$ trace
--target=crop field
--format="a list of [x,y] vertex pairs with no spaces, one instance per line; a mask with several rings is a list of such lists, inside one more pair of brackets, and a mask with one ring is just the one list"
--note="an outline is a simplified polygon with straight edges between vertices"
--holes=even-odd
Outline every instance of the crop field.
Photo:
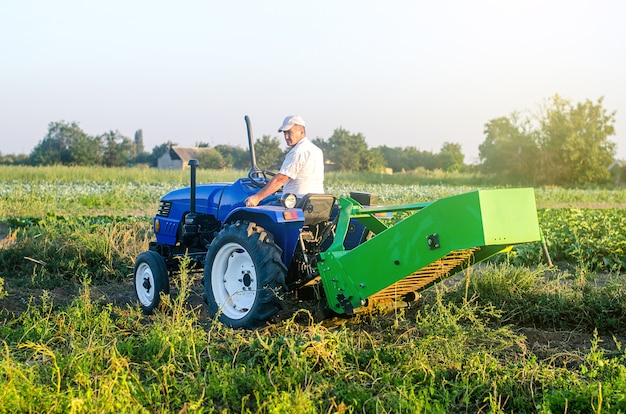
[[[292,304],[273,324],[257,331],[233,330],[208,317],[199,273],[185,268],[175,280],[165,309],[149,317],[142,314],[135,302],[131,276],[134,259],[152,240],[150,225],[161,195],[188,184],[188,172],[70,167],[0,167],[0,413],[399,413],[626,413],[626,189],[535,189],[538,217],[553,264],[550,268],[539,243],[527,243],[424,291],[418,301],[410,307],[383,314],[369,314],[347,319],[316,320],[304,304]],[[377,193],[382,204],[423,202],[486,187],[471,177],[328,174],[326,190],[336,195],[348,195],[351,190]],[[242,172],[198,170],[198,182],[233,181]]]

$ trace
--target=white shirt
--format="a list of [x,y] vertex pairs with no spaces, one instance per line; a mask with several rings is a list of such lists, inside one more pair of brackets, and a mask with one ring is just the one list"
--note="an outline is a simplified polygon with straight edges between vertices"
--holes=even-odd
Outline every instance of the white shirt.
[[309,193],[324,193],[323,181],[324,179],[324,174],[323,151],[305,137],[288,152],[280,169],[279,173],[289,177],[283,188],[283,193],[293,193],[299,195],[303,195]]

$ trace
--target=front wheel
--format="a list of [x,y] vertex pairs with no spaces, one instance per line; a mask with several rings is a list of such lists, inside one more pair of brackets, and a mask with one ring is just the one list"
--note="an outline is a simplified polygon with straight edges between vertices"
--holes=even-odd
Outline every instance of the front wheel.
[[280,311],[282,307],[280,297],[281,292],[286,289],[285,280],[286,268],[281,259],[281,250],[273,241],[271,235],[257,224],[238,221],[233,224],[227,224],[224,228],[214,239],[208,249],[204,272],[204,284],[207,302],[211,316],[217,316],[220,321],[229,327],[254,329],[260,327]]
[[144,313],[148,314],[152,313],[154,309],[158,307],[160,303],[160,293],[169,294],[169,281],[167,268],[163,257],[154,251],[145,251],[138,256],[134,265],[134,282],[136,295],[140,305]]

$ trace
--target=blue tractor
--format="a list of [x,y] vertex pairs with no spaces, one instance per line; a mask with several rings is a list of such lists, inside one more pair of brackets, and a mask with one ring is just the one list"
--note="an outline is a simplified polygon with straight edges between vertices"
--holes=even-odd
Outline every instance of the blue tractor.
[[314,279],[313,258],[319,251],[323,241],[329,237],[331,228],[329,220],[336,198],[327,194],[310,194],[298,200],[295,195],[279,192],[265,199],[256,207],[245,207],[244,200],[264,186],[275,173],[257,168],[250,121],[246,115],[251,164],[248,176],[231,183],[214,183],[198,185],[196,181],[197,160],[189,160],[191,180],[190,187],[174,190],[162,197],[153,222],[155,241],[150,242],[149,249],[138,256],[134,265],[134,280],[136,296],[144,313],[152,313],[161,303],[160,294],[169,294],[169,278],[178,272],[181,256],[189,257],[195,269],[204,268],[203,284],[210,313],[231,327],[256,328],[271,320],[282,307],[282,297],[287,291]]
[[[246,115],[251,167],[247,176],[230,183],[196,184],[197,160],[190,160],[190,186],[172,191],[162,197],[153,222],[155,241],[150,242],[149,249],[136,258],[133,275],[137,299],[144,312],[151,313],[161,305],[161,294],[169,294],[169,280],[180,271],[180,258],[188,257],[195,269],[204,271],[203,282],[206,302],[211,315],[230,327],[255,329],[268,323],[278,314],[287,295],[313,300],[325,314],[351,315],[364,310],[403,306],[417,298],[419,291],[469,266],[510,248],[515,244],[540,240],[533,189],[482,190],[444,198],[433,202],[392,206],[377,206],[377,195],[366,193],[350,193],[350,197],[337,198],[330,194],[308,194],[300,198],[280,191],[264,200],[257,207],[246,207],[244,201],[266,184],[274,173],[259,169],[256,164],[250,120]],[[396,213],[401,213],[401,219],[389,220]]]

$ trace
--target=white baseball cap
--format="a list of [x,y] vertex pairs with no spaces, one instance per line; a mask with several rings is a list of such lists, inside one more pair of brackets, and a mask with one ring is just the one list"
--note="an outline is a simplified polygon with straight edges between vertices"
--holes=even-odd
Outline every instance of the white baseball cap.
[[305,122],[304,121],[301,117],[296,115],[297,116],[287,116],[284,120],[282,125],[278,130],[278,132],[288,131],[290,129],[295,125],[300,125],[304,127],[305,126]]

